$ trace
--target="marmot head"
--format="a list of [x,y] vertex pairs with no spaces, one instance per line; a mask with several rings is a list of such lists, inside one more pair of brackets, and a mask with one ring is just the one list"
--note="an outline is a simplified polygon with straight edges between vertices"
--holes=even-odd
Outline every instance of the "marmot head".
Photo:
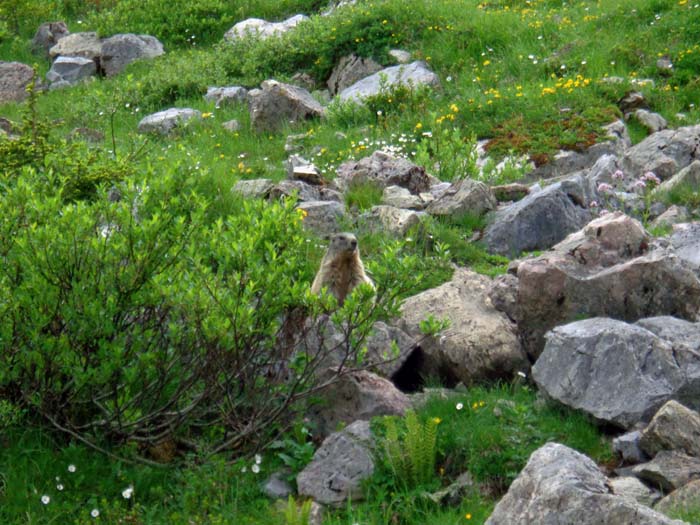
[[354,256],[358,249],[358,241],[354,234],[345,232],[343,233],[338,233],[332,237],[329,246],[328,251],[336,256],[342,256],[344,255],[349,257]]

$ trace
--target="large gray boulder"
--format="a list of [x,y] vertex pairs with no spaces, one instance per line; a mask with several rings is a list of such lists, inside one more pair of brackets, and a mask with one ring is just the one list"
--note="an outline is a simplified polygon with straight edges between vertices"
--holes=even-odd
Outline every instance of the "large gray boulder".
[[24,100],[27,96],[26,88],[32,80],[34,76],[34,71],[32,67],[18,62],[10,62],[0,61],[0,104],[13,101],[18,102]]
[[126,66],[133,62],[143,59],[150,59],[164,54],[163,44],[156,38],[149,35],[123,34],[118,34],[102,40],[102,49],[100,61],[103,70],[106,76],[113,76],[123,71]]
[[346,88],[367,77],[381,70],[382,66],[370,58],[362,58],[353,54],[341,58],[333,70],[327,82],[327,85],[331,95],[335,95]]
[[40,25],[33,38],[31,44],[32,49],[35,53],[40,54],[48,58],[50,48],[54,46],[62,38],[70,34],[67,25],[62,21],[57,21],[55,22],[47,22]]
[[585,316],[602,316],[628,321],[664,315],[695,321],[700,317],[700,279],[697,272],[691,265],[675,254],[672,248],[659,248],[649,251],[650,239],[639,222],[618,213],[607,215],[593,221],[581,232],[577,232],[543,255],[522,261],[517,265],[518,291],[516,314],[521,340],[526,351],[532,359],[536,359],[544,346],[544,333],[555,327]]
[[692,223],[680,224],[674,225],[672,234],[670,240],[676,254],[695,268],[700,270],[700,222],[694,222]]
[[365,157],[359,161],[346,161],[337,168],[337,175],[335,182],[341,191],[346,191],[355,184],[363,184],[368,183],[373,184],[382,189],[393,185],[408,189],[414,195],[428,191],[433,183],[433,178],[427,174],[424,168],[404,159],[383,151],[377,150],[370,157]]
[[166,135],[183,126],[189,121],[193,119],[197,120],[201,119],[201,112],[190,108],[170,108],[144,117],[138,124],[138,131],[141,133],[157,133],[162,135]]
[[315,433],[324,437],[337,430],[341,424],[348,424],[358,420],[369,420],[373,417],[384,415],[403,415],[411,406],[409,398],[397,389],[392,382],[373,373],[365,370],[361,370],[348,373],[342,376],[325,389],[318,393],[325,401],[313,406],[307,413],[308,417],[314,422]]
[[357,501],[363,499],[362,481],[374,473],[374,463],[372,449],[372,438],[368,421],[356,421],[343,430],[327,437],[314,455],[312,460],[297,476],[297,488],[300,496],[307,496],[322,504],[336,506],[341,505],[347,500]]
[[[550,397],[572,408],[582,410],[601,422],[628,429],[641,422],[648,422],[660,407],[672,398],[694,408],[700,408],[700,354],[687,346],[670,342],[639,326],[608,318],[592,318],[557,327],[548,333],[546,347],[532,369],[532,377],[540,389]],[[697,328],[691,323],[686,323],[691,331]]]
[[497,505],[485,525],[599,525],[604,524],[627,525],[684,525],[682,521],[672,519],[629,498],[614,494],[609,487],[607,478],[591,459],[563,445],[550,442],[533,453],[524,469],[512,484],[503,498]]
[[305,89],[273,80],[266,80],[261,85],[261,89],[251,90],[248,94],[248,98],[251,123],[254,130],[259,132],[266,131],[275,131],[287,124],[323,116],[325,111],[319,102]]
[[696,125],[672,130],[665,130],[654,133],[628,150],[623,159],[624,171],[634,177],[638,177],[649,171],[654,173],[663,180],[669,179],[679,171],[693,162],[700,159],[700,125]]
[[642,450],[652,457],[662,450],[675,450],[684,452],[689,455],[700,458],[700,414],[688,408],[674,400],[670,400],[662,406],[642,433],[640,444]]
[[467,178],[464,178],[452,184],[449,189],[427,206],[426,210],[429,214],[439,216],[458,216],[466,214],[481,215],[496,208],[497,203],[493,192],[490,187],[482,182]]
[[256,37],[263,39],[281,35],[294,28],[301,23],[309,19],[306,15],[298,14],[280,22],[271,22],[257,18],[250,18],[237,23],[224,34],[224,39],[231,42],[241,38]]
[[423,86],[438,87],[440,83],[437,75],[431,71],[426,63],[421,61],[417,61],[409,64],[388,67],[361,80],[342,90],[338,95],[338,99],[343,102],[353,101],[360,104],[366,98],[380,94],[383,89],[392,89],[402,85],[416,88]]
[[[491,284],[488,278],[467,269],[457,269],[450,282],[408,298],[402,306],[399,324],[408,334],[420,340],[420,347],[423,353],[422,374],[425,378],[431,375],[444,378],[446,382],[454,384],[461,382],[467,385],[491,380],[510,379],[519,371],[527,369],[528,364],[515,334],[514,326],[506,316],[494,308],[487,296]],[[423,336],[420,329],[421,322],[430,316],[440,320],[449,320],[450,326],[437,336]]]
[[95,75],[97,71],[96,63],[90,59],[77,56],[59,56],[53,63],[50,69],[45,76],[50,83],[65,82],[69,84],[75,84],[85,79]]
[[485,230],[484,242],[489,252],[513,257],[525,251],[548,249],[571,233],[577,231],[593,218],[588,208],[584,191],[579,183],[555,183],[538,192],[531,193],[521,200],[504,207],[495,212]]
[[96,32],[81,32],[67,35],[60,39],[49,51],[51,58],[54,59],[59,56],[77,56],[94,60],[97,62],[102,54],[102,42]]

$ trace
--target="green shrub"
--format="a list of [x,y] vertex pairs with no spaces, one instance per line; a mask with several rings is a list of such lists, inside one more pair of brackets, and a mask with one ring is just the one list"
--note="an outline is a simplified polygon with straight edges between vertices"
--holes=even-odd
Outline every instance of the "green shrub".
[[11,139],[0,136],[0,178],[4,183],[13,184],[19,179],[28,167],[33,170],[31,177],[42,177],[46,183],[52,184],[57,190],[60,186],[62,197],[67,201],[93,198],[99,185],[112,185],[132,173],[131,158],[117,159],[100,149],[94,149],[81,142],[70,142],[50,136],[50,125],[39,116],[36,110],[36,93],[31,84],[29,97],[22,123],[19,127],[17,137]]

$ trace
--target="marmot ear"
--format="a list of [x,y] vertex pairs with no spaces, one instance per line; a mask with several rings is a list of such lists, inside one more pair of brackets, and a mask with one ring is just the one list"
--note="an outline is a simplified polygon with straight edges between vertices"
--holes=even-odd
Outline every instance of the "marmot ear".
[[334,236],[334,234],[330,233],[326,233],[321,236],[321,239],[327,242],[330,242]]

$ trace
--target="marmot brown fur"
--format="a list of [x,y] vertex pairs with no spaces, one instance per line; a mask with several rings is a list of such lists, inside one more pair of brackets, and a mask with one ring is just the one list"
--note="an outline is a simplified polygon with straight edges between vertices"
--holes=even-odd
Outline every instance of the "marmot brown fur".
[[324,287],[337,299],[339,305],[343,304],[345,299],[355,287],[362,283],[367,283],[374,287],[373,281],[366,275],[360,256],[357,239],[352,233],[338,233],[331,240],[327,252],[323,258],[318,272],[315,277],[311,289],[312,293],[319,294]]

